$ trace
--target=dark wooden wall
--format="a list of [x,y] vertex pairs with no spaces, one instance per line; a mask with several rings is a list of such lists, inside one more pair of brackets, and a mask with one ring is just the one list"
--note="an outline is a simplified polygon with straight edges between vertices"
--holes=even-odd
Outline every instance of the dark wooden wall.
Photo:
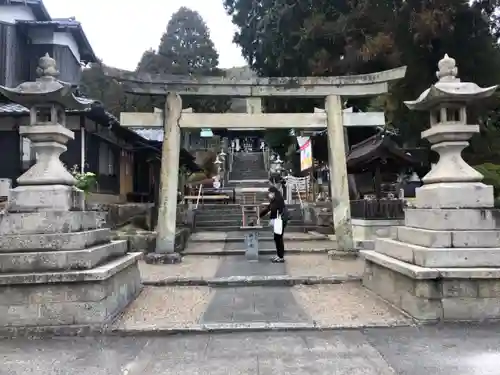
[[21,148],[19,132],[16,129],[11,131],[0,131],[0,148],[2,156],[2,161],[0,164],[0,178],[7,178],[12,180],[13,185],[16,185],[16,180],[21,174]]
[[81,76],[81,66],[71,51],[68,46],[45,44],[30,44],[29,49],[30,75],[29,80],[34,80],[38,77],[36,71],[39,59],[47,53],[56,60],[59,73],[58,79],[68,83],[77,84],[80,82]]
[[14,87],[26,80],[29,79],[29,70],[28,45],[26,36],[13,25],[0,22],[0,85],[4,85],[10,87]]

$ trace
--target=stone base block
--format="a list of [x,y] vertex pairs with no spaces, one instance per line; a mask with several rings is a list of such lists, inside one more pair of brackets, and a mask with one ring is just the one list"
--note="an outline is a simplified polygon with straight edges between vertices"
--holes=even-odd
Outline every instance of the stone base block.
[[438,248],[493,248],[500,246],[500,230],[461,231],[446,231],[430,230],[400,226],[395,229],[395,239],[399,241],[425,247]]
[[405,226],[416,228],[444,231],[467,230],[500,230],[500,210],[494,209],[438,209],[410,208],[405,211]]
[[381,238],[376,240],[375,251],[400,260],[424,267],[500,267],[500,248],[430,248],[406,243],[391,239]]
[[72,186],[60,185],[33,185],[29,186],[19,186],[11,191],[11,200],[9,203],[9,212],[25,212],[48,211],[69,211],[71,210],[80,211],[84,209],[83,205],[84,201],[82,191]]
[[35,272],[54,271],[77,270],[86,270],[91,269],[101,264],[106,260],[127,254],[127,241],[113,241],[108,243],[94,246],[86,249],[78,250],[52,251],[29,252],[9,253],[0,253],[0,272],[8,273],[11,272]]
[[140,254],[129,254],[92,270],[55,273],[22,274],[0,275],[0,326],[7,327],[39,327],[43,326],[100,325],[110,322],[118,314],[137,296],[141,289],[141,281],[137,263]]
[[5,252],[31,252],[35,249],[37,251],[57,251],[78,250],[109,242],[112,232],[108,229],[97,229],[94,230],[72,233],[41,234],[21,235],[10,235],[0,236],[0,253]]
[[439,268],[426,268],[412,265],[373,251],[361,251],[362,255],[365,259],[365,272],[363,276],[363,285],[375,293],[404,311],[418,320],[426,322],[435,322],[439,321],[450,322],[460,321],[477,322],[500,319],[500,268],[443,269]]
[[416,189],[416,197],[413,203],[416,208],[450,208],[454,209],[461,208],[490,208],[494,207],[494,198],[493,187],[482,183],[434,183]]
[[393,228],[404,224],[404,220],[374,220],[356,219],[352,219],[352,230],[356,248],[359,249],[374,250],[375,239],[381,237],[386,238],[393,237]]
[[177,264],[182,262],[182,257],[180,254],[176,253],[148,253],[145,257],[145,262],[148,264]]
[[23,213],[9,213],[5,215],[0,215],[0,236],[11,235],[53,234],[79,232],[84,231],[104,228],[106,225],[106,213],[93,211],[47,211],[43,212]]

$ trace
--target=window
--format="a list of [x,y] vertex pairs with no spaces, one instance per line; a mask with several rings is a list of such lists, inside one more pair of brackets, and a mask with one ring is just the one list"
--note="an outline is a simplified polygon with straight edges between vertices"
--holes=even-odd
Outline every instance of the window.
[[112,148],[109,144],[105,142],[101,142],[99,148],[99,174],[106,175],[110,176],[115,174],[115,159],[114,154]]

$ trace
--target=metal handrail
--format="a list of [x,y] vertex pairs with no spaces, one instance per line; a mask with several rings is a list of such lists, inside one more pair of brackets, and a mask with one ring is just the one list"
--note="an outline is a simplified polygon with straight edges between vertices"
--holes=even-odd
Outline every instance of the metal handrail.
[[203,185],[204,184],[200,184],[199,189],[199,190],[196,203],[195,208],[196,209],[198,209],[200,198],[202,197]]

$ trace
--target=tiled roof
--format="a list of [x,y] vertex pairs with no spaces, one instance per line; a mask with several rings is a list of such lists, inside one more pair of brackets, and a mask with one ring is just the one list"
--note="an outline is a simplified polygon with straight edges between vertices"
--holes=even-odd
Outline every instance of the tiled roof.
[[[0,101],[0,113],[5,114],[28,113],[29,113],[29,109],[19,104],[10,102],[11,103],[1,103]],[[81,97],[77,97],[77,100],[85,104],[91,104],[97,102],[94,100],[90,99]],[[67,110],[67,112],[78,112],[78,110]],[[110,114],[110,116],[114,116]]]
[[27,20],[19,20],[15,23],[21,24],[40,25],[50,25],[64,27],[77,27],[81,26],[80,22],[79,22],[72,18],[67,18],[69,19],[54,19],[49,21]]

